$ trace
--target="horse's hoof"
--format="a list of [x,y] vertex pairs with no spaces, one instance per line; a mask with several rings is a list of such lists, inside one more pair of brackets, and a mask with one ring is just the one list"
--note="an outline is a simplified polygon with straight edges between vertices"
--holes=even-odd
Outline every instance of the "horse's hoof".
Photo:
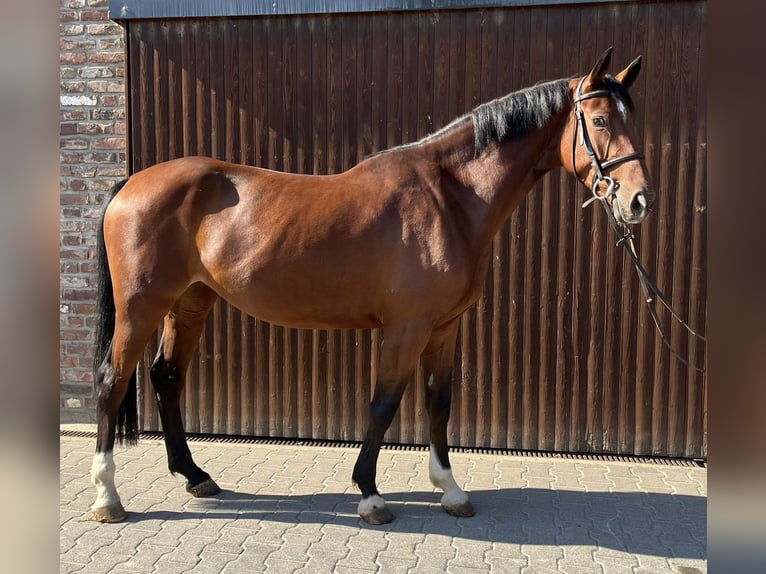
[[377,525],[386,524],[392,522],[394,518],[394,514],[384,506],[380,508],[376,508],[365,514],[360,516],[365,522],[371,525]]
[[475,511],[474,508],[469,500],[464,501],[464,502],[450,506],[442,505],[445,511],[450,514],[457,517],[470,517],[475,515]]
[[220,487],[210,477],[208,479],[195,486],[189,486],[187,482],[186,490],[194,497],[206,497],[213,496],[221,492]]
[[116,502],[107,506],[96,508],[92,508],[88,517],[91,520],[104,523],[117,523],[122,521],[127,517],[127,513],[119,500]]
[[394,515],[387,507],[383,498],[378,495],[373,495],[361,500],[358,506],[358,512],[361,518],[370,525],[377,525],[389,523],[394,519]]

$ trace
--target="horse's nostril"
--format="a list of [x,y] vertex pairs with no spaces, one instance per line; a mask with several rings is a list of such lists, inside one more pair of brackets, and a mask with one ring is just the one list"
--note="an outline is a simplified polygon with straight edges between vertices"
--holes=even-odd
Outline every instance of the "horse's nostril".
[[644,213],[647,207],[647,201],[646,196],[642,193],[637,193],[631,201],[630,206],[631,210],[633,214],[638,215]]

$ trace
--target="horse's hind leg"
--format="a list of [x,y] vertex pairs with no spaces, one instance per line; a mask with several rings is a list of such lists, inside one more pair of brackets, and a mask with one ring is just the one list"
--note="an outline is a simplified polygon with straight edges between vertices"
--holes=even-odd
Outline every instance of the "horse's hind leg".
[[195,283],[188,288],[165,317],[163,334],[157,355],[150,370],[150,376],[157,398],[162,425],[164,430],[169,469],[173,474],[180,473],[187,479],[186,491],[197,497],[216,495],[221,490],[210,476],[196,465],[187,444],[180,409],[180,395],[184,385],[186,371],[198,342],[207,315],[217,297],[216,293],[202,283]]
[[447,512],[456,516],[472,516],[475,512],[466,494],[457,484],[453,476],[448,456],[447,429],[450,414],[452,374],[457,333],[459,320],[455,320],[446,327],[435,332],[422,356],[422,360],[426,384],[426,405],[430,419],[430,441],[429,476],[432,484],[444,491],[440,504]]
[[358,512],[363,520],[371,524],[383,524],[393,520],[393,515],[386,506],[376,487],[376,465],[383,438],[399,406],[402,395],[415,367],[418,358],[428,339],[429,330],[420,325],[410,325],[402,328],[385,328],[378,369],[378,376],[375,391],[370,407],[370,424],[353,472],[353,480],[361,490],[362,498],[358,506]]
[[132,317],[126,312],[117,314],[111,346],[98,370],[96,378],[97,392],[97,436],[96,449],[91,470],[91,479],[97,490],[96,500],[91,507],[91,519],[102,522],[120,522],[127,514],[123,507],[114,482],[115,466],[113,454],[120,408],[124,400],[126,440],[134,442],[137,431],[136,410],[136,396],[127,396],[129,387],[135,384],[135,372],[137,363],[150,337],[161,317],[163,311],[144,308],[141,313],[134,313]]

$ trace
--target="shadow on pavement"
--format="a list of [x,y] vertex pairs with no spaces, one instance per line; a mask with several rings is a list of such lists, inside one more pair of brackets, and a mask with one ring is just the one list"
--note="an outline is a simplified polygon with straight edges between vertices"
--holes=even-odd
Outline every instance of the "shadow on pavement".
[[129,513],[128,522],[140,523],[145,520],[236,519],[241,527],[257,527],[252,521],[276,521],[288,523],[309,523],[381,529],[392,532],[434,534],[503,543],[540,545],[593,545],[636,554],[698,559],[706,559],[707,498],[699,496],[630,492],[588,492],[531,488],[469,491],[477,515],[471,518],[456,518],[445,513],[438,504],[440,494],[433,492],[398,492],[382,494],[397,518],[392,523],[380,526],[366,526],[355,513],[359,495],[326,493],[278,496],[225,491],[213,498],[191,499],[183,512],[151,510],[141,513]]

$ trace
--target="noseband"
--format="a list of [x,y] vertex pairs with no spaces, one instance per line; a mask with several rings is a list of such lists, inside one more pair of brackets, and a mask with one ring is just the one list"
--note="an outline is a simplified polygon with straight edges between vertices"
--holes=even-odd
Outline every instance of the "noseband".
[[[581,102],[588,99],[603,97],[611,97],[613,93],[608,90],[597,90],[583,94],[581,92],[586,76],[579,81],[574,96],[574,113],[576,121],[574,122],[572,144],[572,167],[575,177],[587,187],[585,179],[580,177],[577,171],[575,160],[578,130],[580,135],[579,143],[585,150],[595,171],[591,189],[593,196],[584,203],[582,207],[586,207],[596,199],[606,203],[611,197],[613,202],[619,184],[612,178],[605,174],[605,170],[625,162],[643,159],[643,154],[639,152],[634,152],[621,156],[602,161],[597,157],[590,138],[585,121],[584,113],[581,106]],[[599,196],[597,191],[599,184],[604,180],[607,184],[607,189],[603,196]]]
[[[634,237],[628,226],[618,222],[608,202],[611,197],[612,202],[616,201],[616,191],[620,184],[604,173],[607,169],[628,161],[644,159],[641,152],[634,152],[604,161],[599,160],[592,145],[587,128],[581,104],[584,100],[601,97],[612,97],[610,90],[597,90],[583,94],[581,92],[586,76],[579,81],[574,96],[574,112],[575,118],[572,142],[572,169],[576,178],[587,187],[586,181],[578,175],[575,161],[578,130],[579,130],[579,144],[583,146],[595,171],[591,188],[592,196],[582,204],[583,209],[598,199],[604,207],[608,220],[618,237],[617,246],[624,246],[636,270],[647,306],[663,342],[673,355],[684,364],[704,373],[704,369],[690,364],[674,350],[659,320],[656,309],[656,300],[660,301],[677,321],[683,325],[689,333],[702,341],[706,341],[705,337],[697,333],[675,313],[666,297],[651,280],[638,258],[633,241]],[[601,182],[607,182],[607,188],[603,196],[598,195],[598,187]]]

